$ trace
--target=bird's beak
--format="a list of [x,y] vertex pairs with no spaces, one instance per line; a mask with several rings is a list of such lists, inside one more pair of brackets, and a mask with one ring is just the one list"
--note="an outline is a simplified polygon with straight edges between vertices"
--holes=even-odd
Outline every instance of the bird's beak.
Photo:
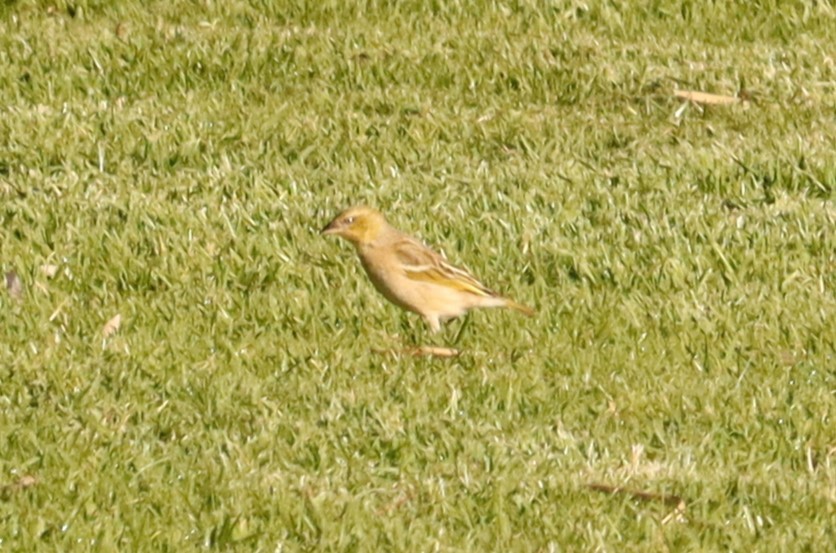
[[320,235],[331,235],[335,234],[339,231],[339,227],[336,223],[336,220],[332,220],[328,225],[321,230]]

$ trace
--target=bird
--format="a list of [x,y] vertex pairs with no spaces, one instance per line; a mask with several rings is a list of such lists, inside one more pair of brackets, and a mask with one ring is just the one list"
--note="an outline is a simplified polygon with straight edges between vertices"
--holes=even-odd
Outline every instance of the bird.
[[480,282],[466,270],[453,266],[440,254],[434,251],[421,242],[390,225],[382,213],[374,208],[362,205],[349,208],[341,212],[322,229],[321,235],[342,237],[354,246],[364,269],[375,288],[389,301],[402,308],[420,315],[430,327],[432,333],[438,332],[445,321],[463,315],[473,308],[502,307],[518,311],[528,316],[536,314],[533,309],[496,293]]

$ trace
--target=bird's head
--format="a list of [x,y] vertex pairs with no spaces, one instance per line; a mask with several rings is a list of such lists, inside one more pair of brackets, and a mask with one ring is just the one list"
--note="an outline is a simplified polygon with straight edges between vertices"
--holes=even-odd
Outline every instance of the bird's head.
[[355,206],[344,211],[336,217],[320,232],[324,235],[335,235],[344,238],[357,246],[368,244],[376,238],[387,224],[383,215],[375,209],[365,206]]

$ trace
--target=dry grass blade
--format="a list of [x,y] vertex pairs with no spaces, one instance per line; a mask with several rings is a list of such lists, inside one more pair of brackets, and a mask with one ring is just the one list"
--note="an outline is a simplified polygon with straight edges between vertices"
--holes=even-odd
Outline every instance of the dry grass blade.
[[12,270],[6,273],[5,278],[7,290],[12,299],[18,301],[22,299],[23,291],[23,286],[21,281],[16,272]]
[[43,264],[40,269],[42,274],[47,278],[53,278],[57,273],[59,269],[58,265],[50,264]]
[[733,96],[723,95],[708,93],[697,91],[679,90],[675,90],[673,94],[675,97],[706,105],[729,105],[737,103],[741,101],[739,97]]
[[664,526],[673,520],[684,522],[684,515],[687,506],[685,500],[678,495],[661,493],[648,492],[621,487],[598,483],[594,483],[587,486],[591,489],[612,495],[621,494],[627,495],[635,499],[646,502],[659,502],[664,505],[673,507],[672,511],[662,518],[661,522]]
[[102,331],[102,335],[105,339],[109,337],[118,331],[121,325],[121,315],[117,314],[106,323],[103,327]]
[[591,489],[612,495],[621,494],[628,495],[639,500],[649,502],[660,502],[666,505],[680,507],[684,510],[685,506],[684,500],[679,496],[671,494],[648,492],[626,488],[619,486],[614,486],[598,483],[586,485]]
[[418,357],[423,356],[445,358],[451,358],[459,356],[461,353],[458,349],[436,346],[415,346],[401,349],[373,349],[374,352],[380,354],[408,355]]
[[48,319],[51,323],[53,321],[61,315],[64,307],[70,302],[69,298],[65,298],[52,313]]
[[456,357],[460,355],[460,351],[454,348],[441,347],[437,346],[417,346],[417,347],[406,349],[406,353],[415,356],[427,356],[447,358]]
[[685,518],[684,516],[686,508],[686,505],[684,501],[680,501],[674,508],[674,509],[665,516],[661,521],[664,526],[673,520],[680,522],[685,522]]
[[34,486],[37,482],[37,480],[34,476],[28,475],[24,475],[19,478],[17,482],[0,486],[0,497],[4,500],[8,500],[12,494]]

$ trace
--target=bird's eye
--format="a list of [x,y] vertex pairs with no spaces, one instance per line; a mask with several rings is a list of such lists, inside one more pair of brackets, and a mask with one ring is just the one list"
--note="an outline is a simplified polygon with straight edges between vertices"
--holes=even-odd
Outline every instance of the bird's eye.
[[350,225],[351,223],[352,225],[355,219],[355,217],[354,216],[350,216],[345,219],[345,223]]

